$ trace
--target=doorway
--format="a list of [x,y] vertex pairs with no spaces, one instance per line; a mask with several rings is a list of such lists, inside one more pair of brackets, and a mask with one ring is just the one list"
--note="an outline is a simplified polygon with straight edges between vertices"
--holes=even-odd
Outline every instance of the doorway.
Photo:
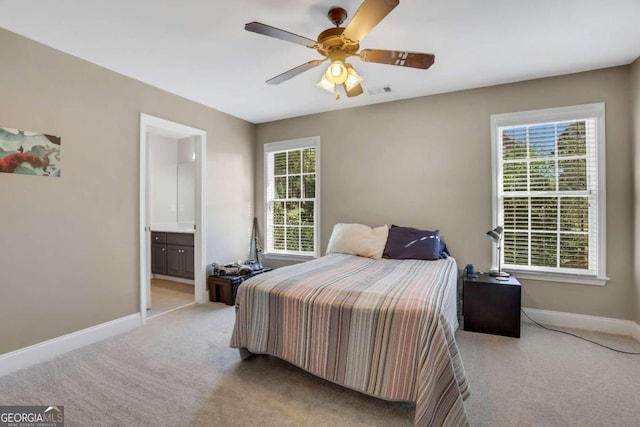
[[186,283],[170,278],[162,278],[154,277],[150,279],[150,298],[147,309],[147,318],[151,318],[177,310],[181,309],[194,304],[195,299],[194,294],[194,284]]
[[[194,177],[193,218],[189,227],[188,233],[193,232],[193,256],[194,260],[193,285],[193,300],[197,303],[205,303],[208,299],[206,288],[205,223],[206,141],[206,131],[156,117],[141,113],[140,120],[140,198],[139,202],[140,208],[139,223],[140,237],[140,307],[143,323],[155,312],[147,313],[152,299],[151,286],[152,277],[151,266],[152,251],[151,234],[155,226],[151,221],[151,186],[150,161],[151,145],[154,138],[171,138],[177,140],[190,140],[193,144],[193,173]],[[160,281],[153,284],[159,284],[159,289],[165,293],[173,293],[180,288],[180,280],[175,280],[176,285],[162,283],[167,277],[159,277]],[[175,220],[176,232],[185,232],[187,224]],[[166,223],[163,231],[173,231]]]

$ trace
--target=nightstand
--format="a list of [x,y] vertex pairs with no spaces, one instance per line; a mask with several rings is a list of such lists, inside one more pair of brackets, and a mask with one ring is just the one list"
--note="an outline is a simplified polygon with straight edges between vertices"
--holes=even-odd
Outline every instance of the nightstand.
[[512,275],[506,280],[497,280],[488,274],[480,274],[475,278],[463,276],[463,306],[464,330],[520,338],[520,331],[521,283]]
[[228,305],[234,305],[238,287],[245,280],[258,274],[264,273],[273,270],[270,268],[264,268],[264,269],[251,272],[251,273],[243,275],[227,276],[209,276],[207,284],[208,284],[210,299],[211,302],[222,302]]

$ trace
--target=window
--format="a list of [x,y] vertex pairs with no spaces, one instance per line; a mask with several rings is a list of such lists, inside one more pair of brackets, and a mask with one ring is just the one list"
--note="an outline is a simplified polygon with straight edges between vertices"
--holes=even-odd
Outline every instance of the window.
[[308,256],[317,257],[319,253],[319,157],[320,141],[318,137],[265,144],[265,213],[266,235],[266,255],[285,256]]
[[526,278],[604,285],[606,280],[605,261],[604,103],[578,106],[498,115],[491,116],[493,153],[494,222],[504,227],[501,262],[506,270],[511,270]]

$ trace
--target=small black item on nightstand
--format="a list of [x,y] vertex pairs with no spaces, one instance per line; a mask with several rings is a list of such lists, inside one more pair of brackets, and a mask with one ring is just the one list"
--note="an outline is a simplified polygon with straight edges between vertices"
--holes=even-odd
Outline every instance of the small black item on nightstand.
[[476,269],[474,264],[467,264],[464,269],[464,275],[465,277],[476,278],[478,277]]
[[521,284],[513,275],[509,276],[507,280],[499,280],[487,274],[480,274],[477,278],[463,277],[463,304],[464,330],[493,334],[520,338],[520,330]]

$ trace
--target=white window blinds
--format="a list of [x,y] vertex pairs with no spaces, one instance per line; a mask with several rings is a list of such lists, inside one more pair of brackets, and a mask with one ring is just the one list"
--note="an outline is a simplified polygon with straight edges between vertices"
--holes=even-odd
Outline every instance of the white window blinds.
[[265,204],[267,253],[274,254],[317,256],[318,252],[318,167],[318,141],[315,137],[308,139],[265,144]]
[[599,131],[599,127],[604,125],[604,105],[592,103],[591,109],[573,107],[491,117],[494,122],[496,220],[504,227],[502,261],[505,269],[522,270],[533,272],[601,277],[604,272],[604,230],[602,222],[604,218],[604,178],[599,169],[604,133]]

